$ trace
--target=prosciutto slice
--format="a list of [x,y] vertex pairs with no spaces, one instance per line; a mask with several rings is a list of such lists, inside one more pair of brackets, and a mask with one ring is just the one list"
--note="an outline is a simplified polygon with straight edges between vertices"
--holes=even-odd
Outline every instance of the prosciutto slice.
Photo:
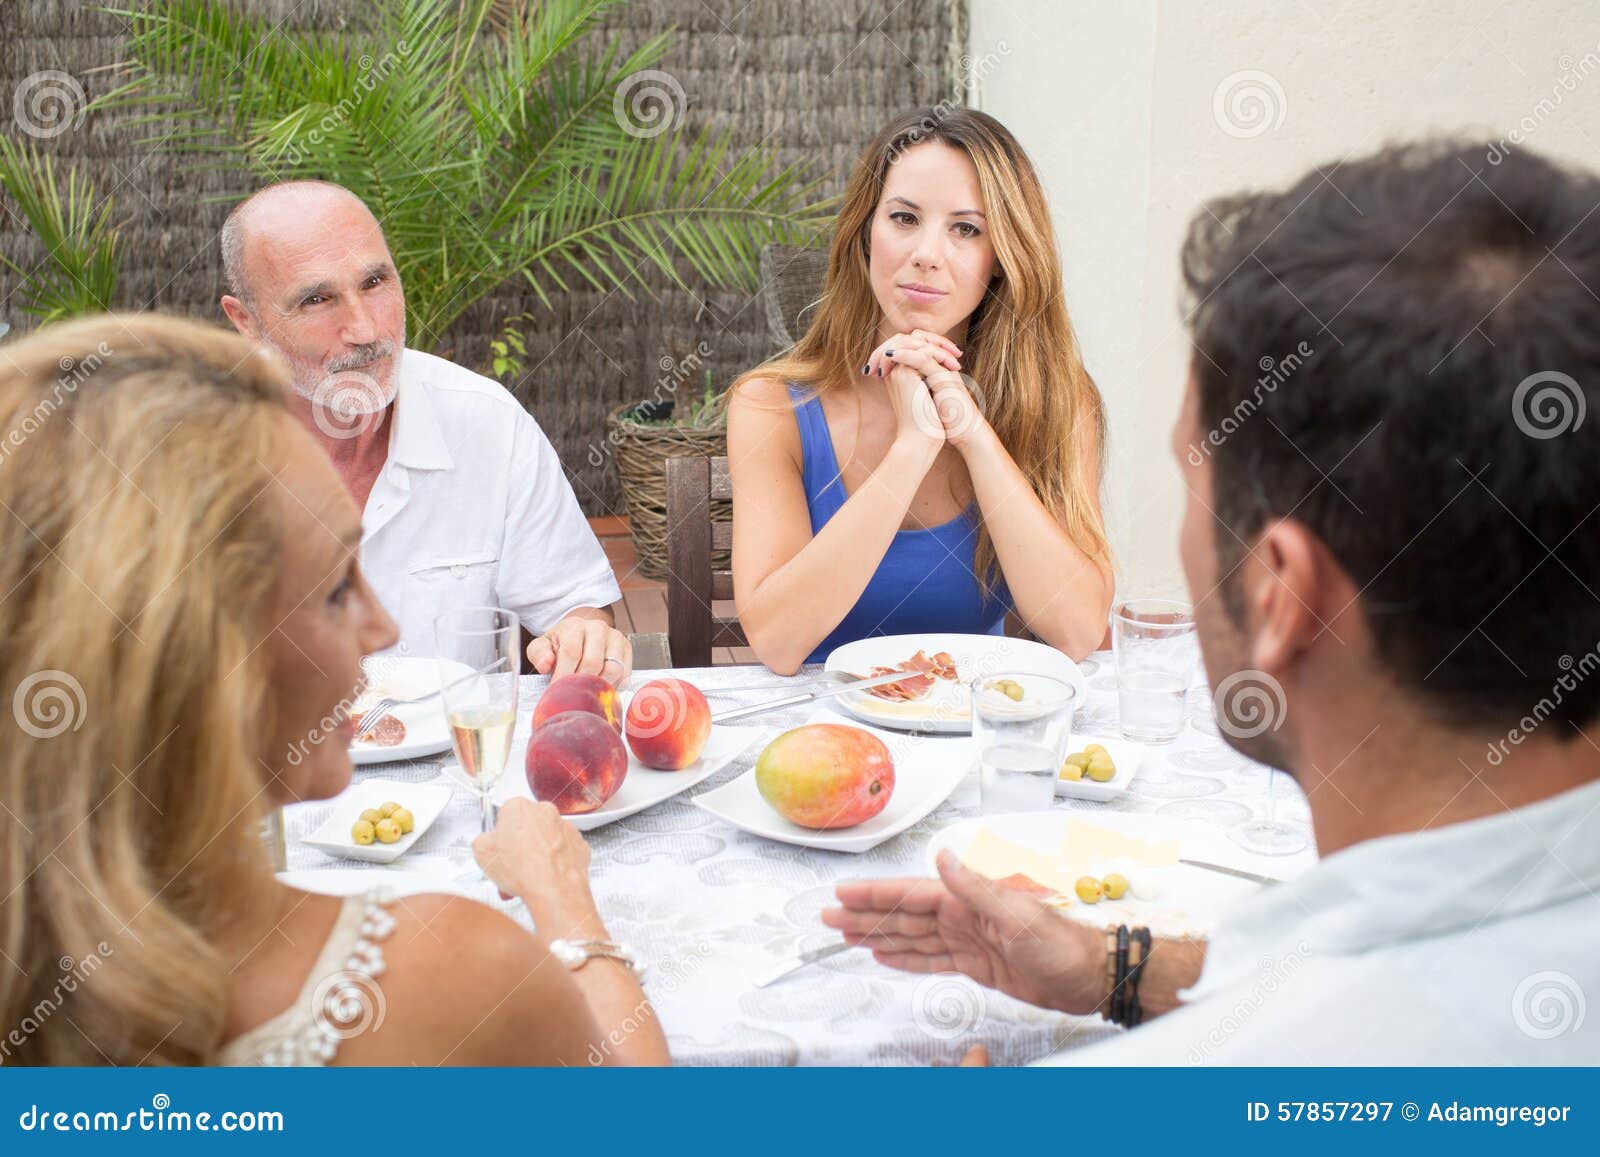
[[904,702],[917,700],[926,696],[937,680],[956,682],[959,678],[954,659],[948,652],[941,651],[930,657],[921,649],[914,656],[893,667],[874,667],[865,679],[902,671],[908,672],[907,678],[869,689],[868,694],[893,702]]

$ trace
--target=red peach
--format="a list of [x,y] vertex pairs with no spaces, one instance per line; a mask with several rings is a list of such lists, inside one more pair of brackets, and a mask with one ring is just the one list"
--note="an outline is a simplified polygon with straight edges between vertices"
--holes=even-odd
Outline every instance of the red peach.
[[534,798],[553,804],[560,813],[567,815],[589,813],[601,807],[621,787],[628,769],[627,752],[620,737],[600,716],[584,711],[569,711],[556,716],[534,730],[527,752],[525,770]]
[[697,761],[709,737],[712,726],[709,705],[698,688],[680,679],[665,678],[649,681],[632,697],[626,713],[626,739],[635,756],[647,767],[663,770],[681,770]]
[[535,729],[556,715],[572,711],[583,711],[604,718],[620,736],[623,727],[621,701],[616,689],[599,676],[575,673],[554,678],[539,699],[534,712],[532,722]]
[[886,745],[876,736],[860,728],[839,724],[810,724],[787,731],[770,742],[758,758],[755,769],[757,787],[766,802],[792,823],[812,829],[833,829],[855,826],[879,814],[890,801],[895,785],[893,762]]

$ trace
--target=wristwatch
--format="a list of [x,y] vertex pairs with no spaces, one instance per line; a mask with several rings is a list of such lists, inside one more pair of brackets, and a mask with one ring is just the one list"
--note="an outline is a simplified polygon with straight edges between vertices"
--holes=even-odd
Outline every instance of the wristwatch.
[[615,942],[600,940],[569,940],[558,938],[551,941],[549,946],[552,955],[571,972],[581,968],[591,959],[600,957],[617,960],[633,972],[636,978],[642,981],[647,969],[633,953]]

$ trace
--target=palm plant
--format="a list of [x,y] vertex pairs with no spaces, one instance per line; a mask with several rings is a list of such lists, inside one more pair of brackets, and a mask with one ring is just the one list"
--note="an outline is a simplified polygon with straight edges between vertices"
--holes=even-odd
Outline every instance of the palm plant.
[[18,307],[44,324],[82,313],[105,310],[110,306],[119,276],[118,237],[113,220],[113,201],[101,197],[88,178],[73,170],[60,180],[52,158],[14,139],[0,134],[0,182],[45,248],[46,259],[31,271],[0,254],[0,262],[19,277]]
[[[734,153],[727,134],[678,132],[683,92],[667,74],[651,71],[672,43],[670,33],[657,36],[627,56],[594,45],[600,21],[616,0],[374,0],[361,30],[288,32],[232,10],[220,0],[156,0],[124,15],[132,25],[128,81],[97,103],[179,102],[146,119],[160,125],[165,147],[211,154],[220,167],[244,163],[262,182],[317,177],[345,185],[369,204],[382,222],[406,289],[411,344],[429,347],[466,310],[511,278],[523,278],[542,302],[577,282],[630,295],[654,269],[681,286],[685,268],[710,287],[755,289],[762,245],[812,239],[825,224],[828,207],[800,166],[780,166],[763,150]],[[638,122],[639,102],[668,118]]]

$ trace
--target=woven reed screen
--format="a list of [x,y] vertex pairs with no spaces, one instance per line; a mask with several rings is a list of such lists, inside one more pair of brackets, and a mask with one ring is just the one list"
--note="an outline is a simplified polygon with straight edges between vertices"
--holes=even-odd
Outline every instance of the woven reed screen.
[[[964,0],[641,0],[611,15],[608,28],[625,49],[674,26],[678,42],[662,65],[686,89],[688,125],[731,129],[739,146],[767,143],[783,161],[807,158],[829,177],[828,193],[838,192],[858,149],[892,114],[951,97],[964,33]],[[588,514],[620,509],[615,471],[605,447],[604,415],[619,402],[651,396],[667,367],[698,358],[719,387],[769,352],[763,304],[736,293],[686,294],[657,280],[657,299],[605,295],[583,288],[557,299],[554,312],[510,284],[460,319],[437,351],[477,370],[488,365],[488,343],[504,318],[527,311],[539,318],[528,332],[531,355],[523,381],[510,383],[555,444]],[[220,262],[215,238],[227,205],[202,203],[218,195],[242,195],[254,186],[246,172],[185,172],[184,162],[143,146],[125,114],[98,115],[46,143],[63,160],[86,166],[128,222],[118,307],[157,309],[219,320]],[[92,71],[122,58],[125,24],[86,0],[0,0],[0,131],[16,132],[11,103],[20,81],[41,70],[61,70],[77,78],[91,98],[105,91],[111,78]],[[284,27],[338,27],[361,18],[361,0],[234,0],[238,7],[282,21]],[[29,268],[43,253],[0,193],[0,252]],[[11,300],[16,279],[0,270],[0,317],[26,329]]]

